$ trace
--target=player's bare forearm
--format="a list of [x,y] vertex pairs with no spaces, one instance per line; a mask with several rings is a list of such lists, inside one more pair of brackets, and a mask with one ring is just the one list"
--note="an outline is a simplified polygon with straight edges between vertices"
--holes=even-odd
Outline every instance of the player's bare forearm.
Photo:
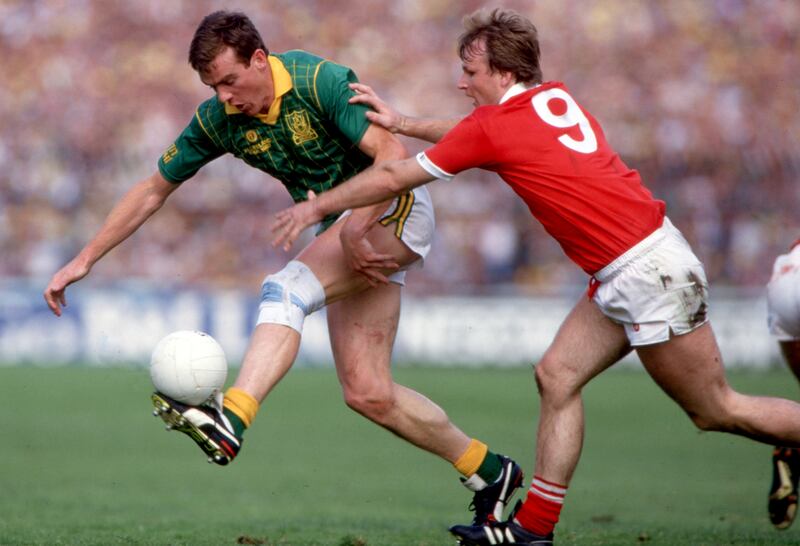
[[383,163],[374,166],[358,175],[347,182],[320,195],[314,202],[314,207],[317,213],[325,215],[351,208],[363,207],[374,203],[378,203],[398,196],[429,180],[422,176],[414,176],[418,170],[427,175],[414,158],[408,158],[403,160]]
[[448,132],[460,121],[456,119],[423,119],[404,117],[399,133],[411,137],[423,140],[428,142],[435,143],[442,139],[447,132]]
[[[343,223],[339,236],[343,252],[350,268],[360,274],[373,286],[379,283],[389,283],[381,271],[388,268],[397,267],[392,257],[376,252],[368,238],[368,232],[375,227],[377,221],[386,209],[390,201],[385,201],[355,209]],[[388,131],[376,125],[370,125],[359,143],[359,148],[365,153],[373,158],[375,164],[407,157],[407,151],[401,142]]]
[[402,194],[414,188],[433,180],[432,176],[420,166],[414,157],[402,160],[385,162],[368,169],[348,181],[309,200],[279,212],[276,216],[276,222],[273,226],[274,237],[273,246],[282,245],[287,251],[301,231],[319,221],[328,214],[378,203]]
[[372,287],[380,283],[385,284],[389,282],[383,271],[387,270],[396,271],[399,266],[394,256],[377,252],[373,246],[368,234],[373,229],[384,229],[377,222],[381,215],[386,211],[388,200],[377,204],[355,209],[345,220],[339,235],[343,251],[350,268],[364,277]]
[[[358,147],[373,158],[373,166],[382,164],[389,161],[402,160],[408,158],[408,153],[405,147],[398,139],[388,132],[376,126],[372,126],[367,130]],[[363,223],[364,233],[389,205],[391,197],[383,201],[372,203],[363,208],[369,209],[364,211],[358,210],[353,213],[353,220],[360,219]]]
[[96,235],[84,248],[78,256],[90,267],[111,250],[135,232],[154,213],[162,206],[167,197],[177,186],[167,182],[159,175],[155,175],[143,180],[132,187],[115,206],[109,214],[101,228]]
[[386,200],[379,203],[357,208],[345,219],[344,224],[340,238],[351,237],[363,237],[374,225],[388,206],[389,200]]
[[157,210],[162,206],[165,199],[177,186],[170,184],[163,179],[159,173],[136,184],[114,207],[98,232],[71,261],[58,271],[50,281],[44,293],[44,298],[49,307],[57,316],[61,316],[61,307],[66,305],[65,291],[67,286],[85,277],[97,261],[134,232]]
[[438,142],[442,137],[458,123],[459,119],[429,119],[413,118],[402,114],[392,108],[379,97],[370,86],[360,83],[354,83],[349,85],[357,94],[350,99],[350,103],[366,104],[374,110],[367,113],[367,117],[372,123],[383,127],[392,133],[396,133],[434,143]]
[[[373,158],[373,165],[378,165],[387,161],[404,159],[408,156],[406,148],[398,139],[379,127],[373,126],[367,130],[358,147]],[[342,238],[363,237],[389,205],[390,199],[358,208],[348,217],[342,230]]]

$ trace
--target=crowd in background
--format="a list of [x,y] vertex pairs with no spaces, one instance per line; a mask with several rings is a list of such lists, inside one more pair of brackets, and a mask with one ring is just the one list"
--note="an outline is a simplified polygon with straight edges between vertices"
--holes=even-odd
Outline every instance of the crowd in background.
[[[88,241],[118,198],[134,183],[155,171],[158,158],[190,120],[196,105],[211,95],[185,61],[192,34],[203,15],[220,8],[241,9],[251,16],[272,51],[302,48],[351,67],[390,103],[409,115],[455,117],[469,113],[472,104],[454,87],[461,70],[455,47],[462,15],[484,4],[473,0],[292,0],[221,2],[185,0],[7,0],[0,4],[0,278],[47,279]],[[778,0],[559,0],[514,0],[502,3],[529,16],[539,28],[545,79],[564,81],[578,101],[598,118],[611,144],[629,165],[639,170],[654,195],[667,202],[668,213],[706,265],[711,284],[760,288],[769,276],[772,260],[800,235],[800,3]],[[147,226],[95,267],[94,280],[136,279],[163,284],[238,287],[256,292],[264,275],[280,268],[293,255],[271,249],[270,216],[291,202],[280,183],[228,156],[209,165],[177,191]],[[506,186],[493,174],[471,171],[430,187],[437,210],[437,236],[425,268],[410,275],[409,289],[415,294],[476,293],[552,293],[587,282],[584,274],[567,259]],[[423,149],[422,143],[404,139],[411,153]]]

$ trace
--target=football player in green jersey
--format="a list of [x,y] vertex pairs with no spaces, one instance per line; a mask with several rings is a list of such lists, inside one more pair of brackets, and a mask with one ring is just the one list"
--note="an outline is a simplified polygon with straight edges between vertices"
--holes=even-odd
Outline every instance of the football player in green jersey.
[[[496,516],[523,480],[520,467],[509,458],[490,452],[485,444],[462,433],[436,404],[415,391],[394,382],[389,366],[399,317],[400,293],[405,269],[421,262],[429,250],[434,225],[433,212],[428,193],[423,188],[375,206],[324,219],[315,240],[279,272],[267,276],[263,283],[258,320],[234,385],[215,403],[196,407],[180,403],[161,393],[153,393],[154,410],[169,426],[190,436],[215,463],[226,465],[238,455],[245,429],[251,425],[262,402],[291,367],[298,353],[304,317],[325,305],[335,364],[347,406],[408,441],[452,463],[472,492],[476,525]],[[157,171],[137,184],[117,203],[94,238],[52,278],[43,295],[52,311],[59,316],[66,302],[65,287],[85,277],[97,261],[132,234],[166,203],[167,198],[206,164],[227,152],[282,181],[296,202],[305,199],[310,191],[320,193],[378,162],[405,157],[405,149],[391,133],[366,119],[367,107],[348,103],[354,93],[348,85],[357,80],[350,69],[299,50],[271,55],[257,30],[244,14],[221,11],[210,14],[200,24],[190,45],[189,62],[216,95],[199,106],[187,127],[160,158]]]

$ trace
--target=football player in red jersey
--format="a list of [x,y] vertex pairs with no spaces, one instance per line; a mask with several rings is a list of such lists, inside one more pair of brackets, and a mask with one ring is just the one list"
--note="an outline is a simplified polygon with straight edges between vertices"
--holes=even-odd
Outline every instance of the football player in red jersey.
[[[800,239],[798,239],[787,254],[779,255],[774,262],[772,275],[767,287],[767,303],[769,331],[778,341],[784,359],[796,378],[800,379]],[[800,478],[800,450],[790,447],[776,446],[773,452],[773,473],[768,502],[768,511],[771,522],[779,529],[787,529],[793,522],[796,515],[798,503],[798,482]]]
[[653,198],[636,171],[627,167],[607,142],[598,123],[560,82],[544,82],[540,68],[537,30],[530,21],[510,10],[481,10],[466,17],[459,48],[463,72],[457,87],[473,100],[476,109],[463,120],[420,120],[402,116],[387,106],[365,86],[356,87],[362,94],[355,99],[372,105],[376,111],[367,117],[393,131],[437,143],[415,158],[379,164],[334,189],[277,214],[275,244],[290,245],[300,231],[331,212],[373,203],[437,179],[450,180],[455,174],[473,167],[497,172],[527,204],[533,214],[562,247],[565,253],[590,276],[589,289],[570,312],[534,372],[541,396],[534,477],[526,498],[505,521],[450,528],[462,544],[550,544],[564,498],[581,453],[584,423],[581,389],[594,377],[635,349],[648,373],[702,430],[723,431],[778,445],[800,446],[800,404],[783,399],[747,396],[732,390],[725,379],[722,358],[707,316],[708,287],[704,269],[684,238],[665,215],[665,203]]

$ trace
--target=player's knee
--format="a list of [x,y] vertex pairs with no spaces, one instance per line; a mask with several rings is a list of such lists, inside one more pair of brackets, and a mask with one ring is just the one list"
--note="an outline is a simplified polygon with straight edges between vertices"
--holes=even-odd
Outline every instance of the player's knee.
[[379,386],[373,386],[369,388],[362,388],[344,387],[343,392],[345,404],[351,409],[369,419],[376,422],[380,422],[388,415],[395,404],[393,389]]
[[702,431],[733,432],[737,430],[737,419],[733,406],[735,396],[724,395],[710,397],[704,401],[702,405],[692,408],[684,408],[684,410],[695,426]]
[[548,354],[545,354],[541,361],[534,367],[534,373],[537,386],[540,396],[545,399],[555,402],[569,398],[575,395],[580,390],[573,387],[573,382],[570,377],[569,367],[564,365]]
[[280,272],[266,276],[262,284],[262,293],[257,324],[267,323],[280,324],[291,327],[301,334],[305,317],[317,310],[325,305],[325,293],[323,287],[313,272],[301,262],[294,260],[288,263]]
[[545,389],[545,385],[548,380],[544,371],[542,367],[541,363],[534,365],[533,369],[535,381],[537,386],[538,394],[542,395]]
[[687,411],[686,413],[697,428],[702,431],[711,431],[724,432],[732,430],[731,422],[720,413],[706,412],[700,413],[691,411]]

